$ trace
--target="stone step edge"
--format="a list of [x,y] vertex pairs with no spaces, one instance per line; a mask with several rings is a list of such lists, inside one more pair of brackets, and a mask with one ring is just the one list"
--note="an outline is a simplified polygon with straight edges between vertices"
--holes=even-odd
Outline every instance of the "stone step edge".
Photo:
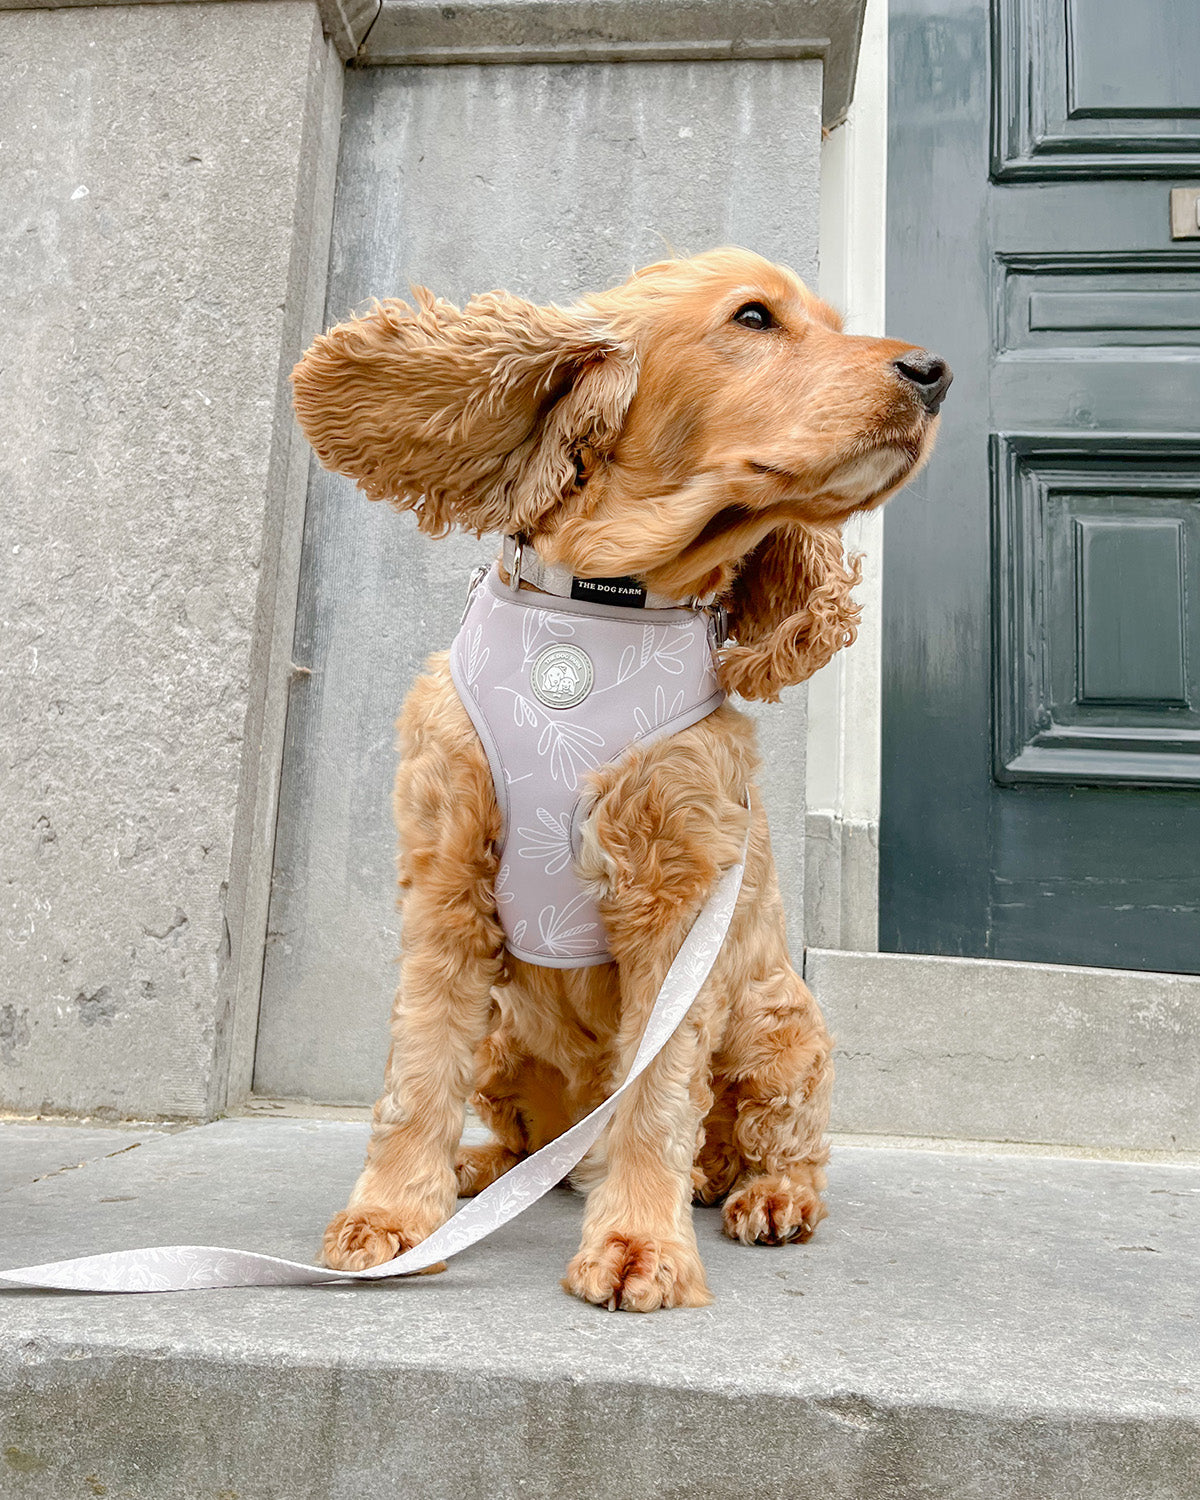
[[842,1133],[964,1140],[991,1140],[1103,1150],[1175,1153],[1200,1150],[1200,975],[1149,973],[977,959],[808,949],[804,972],[836,1038],[833,1128]]

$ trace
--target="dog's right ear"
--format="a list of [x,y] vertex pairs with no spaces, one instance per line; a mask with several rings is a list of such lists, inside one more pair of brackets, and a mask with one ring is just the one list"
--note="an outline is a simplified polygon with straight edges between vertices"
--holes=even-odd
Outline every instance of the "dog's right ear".
[[439,536],[455,525],[473,532],[531,533],[576,484],[580,461],[607,453],[616,441],[637,382],[637,357],[592,309],[538,306],[500,291],[473,298],[462,310],[421,288],[413,288],[414,307],[396,299],[376,303],[369,312],[337,326],[316,340],[292,372],[297,419],[324,466],[353,478],[370,499],[386,498],[416,513],[420,529]]
[[720,655],[719,676],[726,690],[749,699],[776,702],[783,688],[804,681],[855,640],[861,610],[850,591],[862,581],[862,556],[846,559],[839,526],[816,527],[794,524],[779,527],[760,543],[748,557],[722,600],[727,609],[730,632],[737,642],[726,646]]

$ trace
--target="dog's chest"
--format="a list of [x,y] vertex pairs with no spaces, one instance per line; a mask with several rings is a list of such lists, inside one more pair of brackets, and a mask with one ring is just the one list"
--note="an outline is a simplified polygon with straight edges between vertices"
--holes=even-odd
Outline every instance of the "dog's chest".
[[507,589],[494,568],[474,591],[449,655],[453,682],[489,757],[502,824],[496,904],[510,952],[543,967],[571,968],[607,962],[610,956],[600,912],[575,870],[587,773],[614,761],[632,747],[677,731],[710,714],[725,699],[714,668],[712,631],[706,614],[692,609],[634,610]]

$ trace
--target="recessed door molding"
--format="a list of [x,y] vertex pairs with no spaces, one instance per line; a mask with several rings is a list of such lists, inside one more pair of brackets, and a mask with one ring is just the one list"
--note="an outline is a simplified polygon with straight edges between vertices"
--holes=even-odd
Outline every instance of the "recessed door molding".
[[[1187,173],[1187,158],[1200,154],[1200,90],[1195,73],[1200,52],[1200,7],[1166,0],[992,0],[993,103],[992,114],[992,175],[998,180],[1111,176],[1177,176]],[[1122,54],[1120,70],[1109,67],[1114,54]],[[1164,55],[1176,61],[1167,69],[1160,64]]]
[[1110,434],[1064,438],[999,433],[992,439],[995,777],[1000,782],[1200,786],[1200,620],[1187,584],[1189,561],[1200,555],[1200,439]]

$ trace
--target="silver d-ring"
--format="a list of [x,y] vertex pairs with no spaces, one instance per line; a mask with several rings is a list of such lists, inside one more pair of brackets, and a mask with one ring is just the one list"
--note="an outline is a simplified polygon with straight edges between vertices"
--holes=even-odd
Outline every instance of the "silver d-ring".
[[513,560],[510,570],[509,587],[514,594],[519,591],[521,579],[524,539],[522,535],[518,534],[513,537]]
[[466,599],[460,621],[460,628],[464,624],[469,612],[477,590],[484,578],[490,570],[487,565],[483,564],[476,567],[473,571],[469,581]]
[[708,616],[714,639],[714,643],[717,648],[722,648],[729,640],[729,625],[728,612],[726,606],[718,601],[705,607],[705,612]]

